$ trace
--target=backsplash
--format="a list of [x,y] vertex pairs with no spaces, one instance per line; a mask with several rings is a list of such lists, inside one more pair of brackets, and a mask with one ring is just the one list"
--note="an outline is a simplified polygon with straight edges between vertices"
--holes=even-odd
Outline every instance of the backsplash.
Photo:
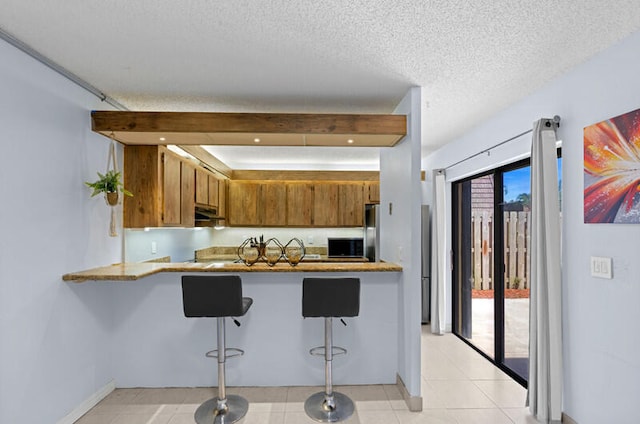
[[262,234],[265,241],[270,238],[274,237],[284,244],[294,237],[300,239],[306,247],[320,246],[327,247],[327,238],[332,237],[363,237],[363,230],[361,227],[349,228],[291,228],[267,227],[263,228],[247,227],[228,227],[217,231],[214,235],[214,245],[221,246],[239,246],[246,239],[250,237],[258,237]]
[[[362,227],[344,228],[281,228],[267,227],[263,228],[251,227],[229,227],[218,230],[208,227],[201,228],[154,228],[146,230],[124,229],[124,249],[126,262],[141,262],[170,256],[172,262],[181,262],[194,260],[194,251],[210,247],[239,246],[246,238],[263,236],[265,241],[270,238],[274,237],[284,244],[294,237],[300,239],[307,248],[322,247],[327,248],[327,237],[363,237],[363,231]],[[155,247],[155,253],[151,252]]]
[[[124,229],[124,244],[125,262],[139,262],[158,259],[166,256],[170,256],[172,262],[181,262],[193,260],[195,250],[204,248],[212,245],[214,233],[217,231],[212,228],[201,228],[152,228],[148,230],[142,230]],[[155,253],[152,252],[155,246]]]

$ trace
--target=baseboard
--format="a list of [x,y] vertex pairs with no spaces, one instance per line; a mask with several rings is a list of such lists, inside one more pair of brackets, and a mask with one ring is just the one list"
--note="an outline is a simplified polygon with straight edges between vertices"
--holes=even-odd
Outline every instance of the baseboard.
[[115,389],[115,381],[112,380],[90,396],[68,414],[57,422],[57,424],[72,424],[85,414]]
[[567,424],[578,424],[577,421],[576,421],[565,413],[563,411],[561,418],[561,422]]
[[411,396],[406,387],[400,376],[397,373],[396,378],[396,384],[402,395],[404,400],[407,405],[408,409],[412,412],[418,412],[422,411],[423,406],[422,397],[420,396]]

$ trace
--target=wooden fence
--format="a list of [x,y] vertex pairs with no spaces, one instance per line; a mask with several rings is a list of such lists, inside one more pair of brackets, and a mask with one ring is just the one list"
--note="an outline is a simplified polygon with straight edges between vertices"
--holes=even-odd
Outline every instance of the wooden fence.
[[[529,288],[530,274],[529,266],[530,262],[530,212],[504,212],[504,227],[503,231],[504,239],[505,284],[507,289],[524,289]],[[472,214],[472,232],[473,236],[472,253],[473,288],[481,290],[493,289],[494,258],[493,239],[493,215],[492,211],[474,210]]]

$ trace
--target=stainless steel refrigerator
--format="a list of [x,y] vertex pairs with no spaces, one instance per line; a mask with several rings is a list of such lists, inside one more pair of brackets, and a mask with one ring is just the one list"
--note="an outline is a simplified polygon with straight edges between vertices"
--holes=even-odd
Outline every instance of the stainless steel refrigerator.
[[422,300],[422,323],[425,324],[430,322],[430,300],[431,288],[430,261],[431,257],[430,248],[430,226],[429,205],[422,205],[421,210],[421,278]]
[[379,223],[380,219],[379,212],[379,205],[375,204],[366,204],[364,212],[364,233],[365,255],[370,262],[379,262],[380,249],[379,248]]

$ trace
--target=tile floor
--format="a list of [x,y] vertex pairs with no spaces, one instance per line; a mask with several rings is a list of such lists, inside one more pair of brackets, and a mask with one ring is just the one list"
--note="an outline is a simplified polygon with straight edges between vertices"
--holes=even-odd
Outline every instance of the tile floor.
[[[433,336],[427,326],[423,326],[422,343],[422,385],[423,411],[419,413],[409,412],[396,385],[340,386],[335,389],[349,395],[356,403],[356,413],[344,423],[355,424],[537,424],[524,406],[526,393],[524,389],[453,335]],[[193,413],[199,404],[215,395],[216,388],[164,388],[160,389],[116,389],[75,424],[194,424]],[[249,411],[241,424],[299,424],[314,423],[305,414],[303,404],[308,395],[323,389],[319,387],[255,387],[229,388],[227,392],[243,395],[250,403]]]

